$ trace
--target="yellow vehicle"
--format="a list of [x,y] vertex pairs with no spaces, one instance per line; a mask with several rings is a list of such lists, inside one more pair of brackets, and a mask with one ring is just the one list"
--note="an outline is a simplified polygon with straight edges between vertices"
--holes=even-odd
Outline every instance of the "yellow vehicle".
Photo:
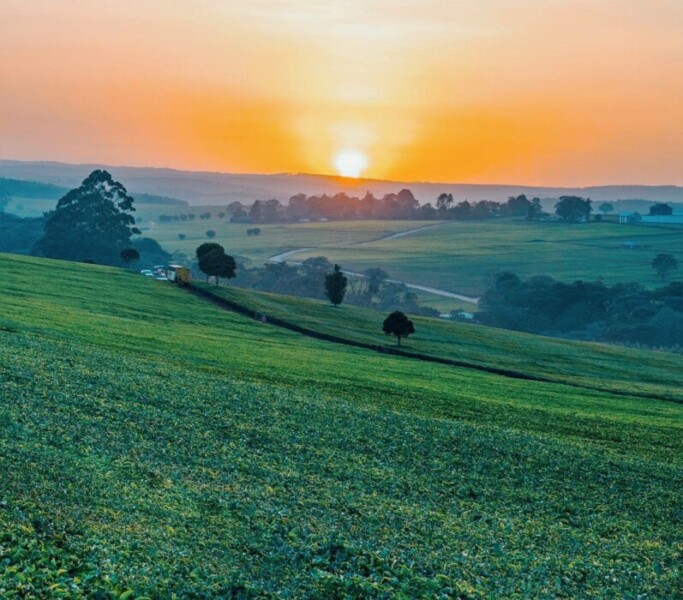
[[185,286],[189,285],[191,278],[190,268],[184,266],[175,264],[169,264],[166,270],[166,276],[168,280],[180,286]]

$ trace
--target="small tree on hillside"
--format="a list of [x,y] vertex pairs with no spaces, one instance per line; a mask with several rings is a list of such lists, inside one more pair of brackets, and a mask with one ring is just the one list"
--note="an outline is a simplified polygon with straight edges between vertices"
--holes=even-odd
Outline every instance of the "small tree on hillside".
[[199,267],[201,271],[207,275],[207,281],[210,276],[215,277],[216,287],[219,283],[219,278],[231,278],[235,277],[236,263],[232,256],[226,255],[222,247],[203,254],[199,259]]
[[139,251],[135,248],[129,247],[121,250],[120,255],[121,259],[127,266],[131,263],[140,259],[140,255]]
[[670,272],[678,268],[678,261],[671,253],[660,253],[652,260],[651,265],[656,271],[661,278],[663,282],[665,282]]
[[206,233],[207,238],[211,239],[215,238],[216,234],[217,233],[213,230],[207,230]]
[[401,346],[401,337],[407,337],[415,332],[413,323],[402,311],[394,311],[387,317],[383,323],[382,329],[385,334],[396,336],[398,345]]
[[346,276],[342,273],[340,265],[335,264],[333,272],[326,275],[325,280],[325,286],[326,294],[330,301],[335,307],[341,304],[345,295],[348,281]]

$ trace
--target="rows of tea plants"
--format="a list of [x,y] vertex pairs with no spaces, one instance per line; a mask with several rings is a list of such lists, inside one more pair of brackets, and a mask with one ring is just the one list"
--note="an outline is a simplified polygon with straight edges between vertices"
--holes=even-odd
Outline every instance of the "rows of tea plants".
[[171,286],[112,269],[0,255],[0,596],[67,597],[100,593],[105,597],[355,596],[382,597],[675,597],[680,583],[683,407],[677,403],[579,389],[560,384],[528,382],[344,347],[308,338],[221,310]]
[[99,590],[118,596],[265,596],[424,596],[673,597],[680,582],[681,466],[630,456],[607,455],[588,448],[497,427],[417,416],[374,406],[372,397],[360,402],[333,401],[312,387],[248,383],[218,374],[201,373],[160,358],[142,358],[29,334],[4,332],[0,349],[1,409],[0,518],[3,524],[0,575],[2,593],[28,596],[93,594]]

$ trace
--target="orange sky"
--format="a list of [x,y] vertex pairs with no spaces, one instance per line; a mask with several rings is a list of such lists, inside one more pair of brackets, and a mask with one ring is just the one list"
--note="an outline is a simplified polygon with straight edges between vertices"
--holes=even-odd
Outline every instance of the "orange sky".
[[364,176],[388,179],[562,185],[621,183],[683,183],[683,0],[243,0],[1,0],[0,5],[0,158],[40,159],[243,172],[334,172],[334,156],[347,149],[365,153],[369,164]]

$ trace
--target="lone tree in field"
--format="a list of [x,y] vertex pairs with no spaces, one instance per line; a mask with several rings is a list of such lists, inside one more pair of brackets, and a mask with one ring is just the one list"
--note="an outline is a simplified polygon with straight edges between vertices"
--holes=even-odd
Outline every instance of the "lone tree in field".
[[213,230],[207,230],[206,233],[207,238],[211,239],[215,238],[216,234],[217,233]]
[[342,273],[340,265],[335,264],[333,272],[326,275],[325,280],[325,288],[327,297],[334,306],[337,306],[341,304],[345,295],[348,281],[346,276]]
[[401,337],[407,337],[411,334],[415,333],[413,322],[401,311],[394,311],[384,320],[382,328],[384,333],[388,335],[392,335],[396,336],[398,345],[401,346]]
[[670,272],[678,268],[678,261],[671,253],[660,253],[652,260],[651,264],[652,268],[656,270],[657,274],[661,277],[662,281],[665,282]]
[[207,275],[207,281],[210,276],[215,277],[216,287],[219,283],[219,278],[225,278],[229,279],[235,277],[236,263],[232,256],[226,255],[223,248],[220,246],[200,255],[199,258],[199,269]]
[[139,260],[140,254],[137,249],[132,247],[121,249],[120,256],[123,262],[128,266],[133,262]]
[[599,210],[605,215],[613,211],[613,206],[611,203],[605,202],[599,206]]
[[46,215],[43,237],[37,241],[32,250],[34,255],[67,260],[82,261],[87,258],[101,264],[120,265],[122,250],[130,247],[132,235],[141,233],[135,226],[133,199],[122,184],[114,180],[107,171],[94,170],[82,183],[79,187],[72,190],[59,200],[55,209]]

